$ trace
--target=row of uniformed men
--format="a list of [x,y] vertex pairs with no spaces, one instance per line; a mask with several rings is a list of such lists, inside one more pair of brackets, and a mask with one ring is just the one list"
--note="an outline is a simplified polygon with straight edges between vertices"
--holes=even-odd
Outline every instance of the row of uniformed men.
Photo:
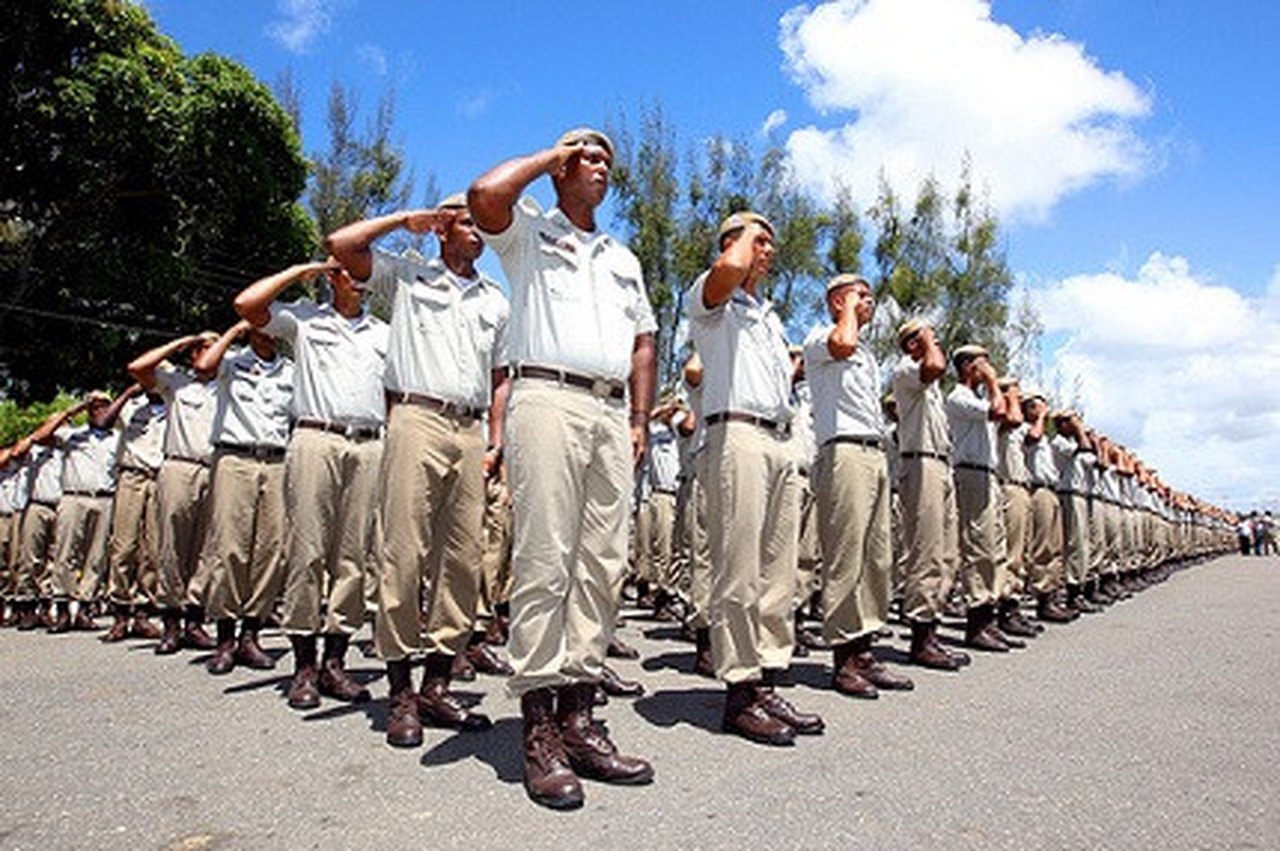
[[[315,706],[321,691],[347,700],[368,697],[342,670],[347,638],[360,624],[362,571],[375,515],[383,523],[375,638],[391,684],[387,740],[398,747],[421,744],[423,720],[470,731],[489,725],[448,693],[450,663],[471,637],[465,602],[475,593],[486,482],[504,461],[513,514],[509,692],[520,699],[524,728],[524,785],[532,800],[555,809],[582,805],[582,776],[620,784],[647,783],[654,775],[647,760],[620,754],[592,710],[620,605],[634,470],[647,451],[654,385],[654,320],[636,257],[596,227],[595,211],[607,193],[613,148],[603,133],[571,130],[551,148],[502,163],[435,210],[403,212],[348,225],[327,237],[331,261],[297,266],[258,281],[237,296],[234,307],[254,331],[221,411],[244,410],[246,429],[222,439],[213,456],[213,490],[237,493],[224,525],[228,539],[208,547],[210,572],[240,589],[222,615],[252,619],[258,496],[270,475],[282,475],[290,524],[283,618],[296,658],[288,702],[299,708]],[[822,718],[800,711],[775,688],[793,653],[800,477],[787,436],[792,415],[792,368],[782,324],[759,290],[773,259],[773,229],[761,216],[739,213],[722,223],[716,262],[692,284],[689,316],[702,374],[693,414],[706,436],[697,467],[706,509],[710,571],[692,571],[707,587],[697,624],[716,674],[728,684],[723,721],[726,731],[772,745],[824,730]],[[867,697],[872,687],[911,687],[875,659],[870,647],[887,614],[890,497],[875,360],[857,337],[875,306],[865,281],[841,276],[827,290],[832,323],[815,330],[804,346],[818,448],[812,476],[824,574],[824,634],[835,650],[835,687]],[[928,538],[925,509],[907,496],[934,484],[912,485],[912,465],[938,463],[950,479],[946,423],[931,419],[940,374],[924,329],[902,340],[916,367],[899,370],[908,617],[924,625],[946,595],[945,535]],[[196,347],[196,367],[207,376],[239,329],[218,339],[184,338],[142,355],[129,366],[142,385],[170,390],[169,419],[189,403],[172,388],[200,383],[163,362],[181,349]],[[441,258],[423,263],[373,252],[374,241],[398,228],[438,235]],[[175,568],[174,597],[164,593],[166,636],[178,635],[179,602],[198,602],[202,591],[195,559]],[[333,301],[281,303],[277,298],[290,284],[322,272],[330,279]],[[362,293],[380,281],[395,289],[389,328],[365,312]],[[485,242],[499,254],[509,285],[510,301],[473,266]],[[289,394],[264,378],[279,369],[270,340],[289,340],[296,360]],[[288,411],[292,432],[274,441],[248,418],[251,411]],[[974,564],[970,608],[981,610],[998,574]],[[546,212],[522,192],[540,176],[550,176],[558,204]],[[420,640],[419,609],[424,590],[429,618],[456,628]],[[178,463],[192,480],[210,472],[200,460],[175,452],[160,467]],[[416,692],[410,680],[410,655],[426,649],[426,676]],[[220,615],[216,659],[237,653]],[[928,429],[930,447],[914,447],[906,437]],[[316,659],[318,635],[326,639],[323,662]],[[940,501],[938,529],[951,516]],[[367,510],[378,493],[381,512]]]

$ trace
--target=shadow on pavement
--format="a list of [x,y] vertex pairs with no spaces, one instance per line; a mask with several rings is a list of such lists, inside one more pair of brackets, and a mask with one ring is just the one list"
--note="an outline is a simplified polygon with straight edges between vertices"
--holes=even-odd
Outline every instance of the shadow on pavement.
[[447,739],[432,747],[422,756],[421,763],[424,767],[441,766],[473,758],[490,766],[499,780],[506,783],[514,784],[523,782],[523,721],[517,717],[505,717],[497,720],[489,731],[477,733],[454,733],[429,727],[424,731],[427,736],[448,735]]
[[634,710],[650,723],[663,728],[672,728],[683,723],[710,732],[719,733],[724,699],[723,689],[716,687],[673,690],[661,690],[633,702]]

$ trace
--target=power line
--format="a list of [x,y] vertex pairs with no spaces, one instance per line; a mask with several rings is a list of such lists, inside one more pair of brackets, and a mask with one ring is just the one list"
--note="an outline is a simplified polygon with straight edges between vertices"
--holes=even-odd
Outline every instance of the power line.
[[0,310],[21,313],[38,317],[91,325],[102,328],[160,336],[170,336],[175,332],[140,326],[126,324],[103,319],[62,313],[15,305],[0,305]]

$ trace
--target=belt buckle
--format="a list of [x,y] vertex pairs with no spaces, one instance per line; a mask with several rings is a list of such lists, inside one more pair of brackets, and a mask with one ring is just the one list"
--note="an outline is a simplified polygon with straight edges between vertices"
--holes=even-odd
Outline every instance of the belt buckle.
[[612,392],[612,384],[606,379],[598,377],[593,379],[590,389],[591,394],[603,399],[610,397]]
[[773,430],[776,436],[784,439],[789,437],[790,429],[790,421],[784,421],[780,419],[773,423]]

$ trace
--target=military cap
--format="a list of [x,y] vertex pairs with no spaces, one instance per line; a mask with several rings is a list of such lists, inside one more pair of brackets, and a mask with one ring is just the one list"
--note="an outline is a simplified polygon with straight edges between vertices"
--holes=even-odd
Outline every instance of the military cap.
[[614,147],[609,137],[602,132],[588,127],[578,127],[565,132],[557,141],[557,145],[574,146],[580,145],[595,144],[606,149],[611,159],[614,155]]
[[861,284],[867,286],[869,290],[872,286],[863,276],[853,273],[842,273],[830,279],[826,286],[826,293],[829,295],[834,291],[843,287]]
[[729,215],[720,225],[717,234],[717,242],[721,241],[727,234],[746,227],[747,223],[754,222],[759,224],[773,236],[775,232],[773,226],[763,215],[749,211],[744,211]]
[[450,195],[437,205],[437,209],[464,209],[468,206],[465,193],[459,192]]

